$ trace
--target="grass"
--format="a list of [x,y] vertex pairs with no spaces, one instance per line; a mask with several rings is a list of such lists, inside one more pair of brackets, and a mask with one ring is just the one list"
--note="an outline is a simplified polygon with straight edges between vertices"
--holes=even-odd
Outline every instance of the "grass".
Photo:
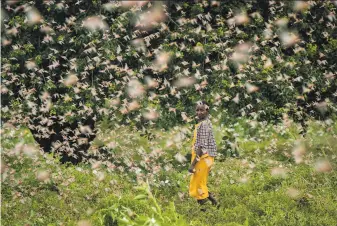
[[[104,160],[77,165],[62,165],[49,155],[37,152],[33,138],[25,128],[2,128],[2,165],[6,166],[2,175],[2,205],[1,209],[2,225],[76,225],[86,222],[92,225],[337,225],[337,191],[336,156],[337,144],[336,140],[337,128],[335,124],[329,125],[319,122],[311,122],[305,139],[298,136],[297,127],[267,126],[258,125],[254,128],[242,130],[246,125],[222,128],[214,124],[214,130],[217,144],[221,143],[222,133],[241,134],[236,138],[240,148],[240,158],[218,158],[209,178],[209,188],[219,200],[220,208],[216,209],[207,203],[207,212],[201,212],[195,201],[188,197],[189,176],[187,172],[188,162],[183,161],[175,155],[179,152],[183,156],[190,152],[190,136],[193,127],[174,128],[167,132],[156,130],[149,131],[154,135],[150,140],[140,132],[133,132],[130,128],[122,127],[113,131],[106,130],[100,134],[94,142],[91,152],[101,146],[107,146],[114,158],[114,162],[110,163]],[[301,163],[296,163],[292,155],[294,144],[299,140],[306,146],[306,152]],[[316,161],[322,158],[329,160],[333,170],[329,172],[319,172],[315,169]]]

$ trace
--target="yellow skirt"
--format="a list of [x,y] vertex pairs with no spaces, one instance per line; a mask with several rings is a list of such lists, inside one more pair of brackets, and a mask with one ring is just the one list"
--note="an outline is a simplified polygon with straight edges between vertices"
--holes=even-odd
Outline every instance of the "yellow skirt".
[[[208,193],[208,189],[207,185],[208,175],[214,163],[214,157],[209,156],[208,154],[204,154],[204,155],[200,157],[200,161],[195,165],[195,172],[191,177],[189,189],[189,195],[199,200],[203,199],[208,198],[209,194]],[[194,151],[192,151],[192,163],[196,155]]]

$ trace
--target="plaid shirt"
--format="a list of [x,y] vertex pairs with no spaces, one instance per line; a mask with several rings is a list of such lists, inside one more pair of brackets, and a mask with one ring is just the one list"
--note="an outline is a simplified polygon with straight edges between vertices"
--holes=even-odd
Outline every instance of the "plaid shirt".
[[195,148],[196,151],[198,147],[201,147],[204,153],[208,153],[209,155],[210,156],[215,157],[217,153],[216,144],[212,130],[212,125],[211,121],[207,118],[203,121],[202,121],[197,129],[197,136],[194,148]]

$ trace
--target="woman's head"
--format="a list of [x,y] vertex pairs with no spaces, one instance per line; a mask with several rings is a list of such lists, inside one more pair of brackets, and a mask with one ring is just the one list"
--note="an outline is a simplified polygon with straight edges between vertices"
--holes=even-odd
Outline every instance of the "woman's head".
[[202,101],[198,101],[200,102],[197,102],[196,109],[196,115],[199,121],[200,120],[204,120],[208,115],[209,111],[209,106],[205,103],[207,102]]

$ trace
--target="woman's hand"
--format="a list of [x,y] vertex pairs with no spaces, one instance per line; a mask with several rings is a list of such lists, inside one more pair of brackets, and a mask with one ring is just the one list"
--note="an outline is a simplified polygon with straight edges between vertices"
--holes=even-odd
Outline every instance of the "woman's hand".
[[203,152],[201,147],[198,147],[196,151],[196,155],[200,157],[203,155]]
[[188,172],[193,174],[194,172],[195,174],[195,170],[193,166],[193,165],[191,165],[188,170]]

